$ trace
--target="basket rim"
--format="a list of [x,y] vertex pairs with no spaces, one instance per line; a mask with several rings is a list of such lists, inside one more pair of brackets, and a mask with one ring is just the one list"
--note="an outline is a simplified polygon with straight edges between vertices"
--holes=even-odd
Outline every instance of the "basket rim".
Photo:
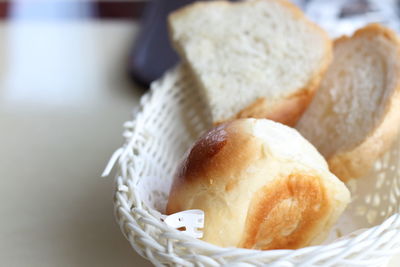
[[[147,206],[143,203],[138,195],[134,194],[138,204],[130,206],[129,194],[135,193],[131,184],[128,178],[121,175],[131,152],[134,147],[134,142],[139,132],[143,130],[141,127],[136,127],[143,119],[143,115],[149,111],[150,104],[161,96],[169,84],[165,81],[175,76],[184,67],[180,64],[167,72],[161,79],[156,81],[151,84],[150,90],[141,97],[139,106],[136,114],[132,120],[128,121],[123,125],[125,129],[123,135],[125,139],[123,146],[116,151],[113,155],[103,174],[108,175],[114,163],[119,167],[115,181],[114,206],[115,216],[121,230],[132,246],[140,255],[148,259],[157,266],[165,262],[165,255],[154,256],[154,254],[147,249],[142,248],[136,243],[132,230],[136,234],[155,242],[160,246],[154,245],[150,245],[154,250],[165,251],[169,249],[159,242],[160,236],[166,240],[173,238],[174,241],[180,244],[189,244],[198,250],[213,252],[211,256],[220,257],[225,257],[233,255],[238,255],[243,257],[243,259],[252,258],[274,258],[279,257],[279,262],[292,259],[301,256],[308,256],[331,257],[335,255],[345,255],[347,250],[355,245],[365,244],[366,247],[370,246],[383,240],[387,241],[387,236],[390,232],[392,242],[387,246],[396,251],[400,248],[400,242],[393,242],[393,239],[400,239],[400,214],[398,211],[387,218],[380,224],[366,229],[364,232],[354,235],[354,232],[335,240],[328,244],[311,246],[298,249],[272,250],[259,250],[229,247],[229,248],[220,247],[186,235],[160,221],[156,216],[158,212]],[[162,231],[158,238],[153,237],[146,229],[149,224],[157,227]],[[127,223],[133,223],[129,227],[136,227],[127,231],[126,227]],[[175,263],[180,260],[173,259]],[[178,254],[173,254],[176,259]],[[200,257],[203,254],[196,254]]]

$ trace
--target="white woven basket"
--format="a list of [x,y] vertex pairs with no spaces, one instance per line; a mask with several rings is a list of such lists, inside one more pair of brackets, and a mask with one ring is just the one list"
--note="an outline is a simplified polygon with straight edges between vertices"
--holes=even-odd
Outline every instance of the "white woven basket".
[[161,80],[152,83],[151,90],[141,100],[140,109],[134,120],[126,123],[124,135],[126,139],[125,145],[115,152],[105,172],[109,172],[112,165],[117,162],[118,169],[116,180],[115,203],[115,215],[123,233],[137,252],[157,266],[167,265],[176,266],[252,266],[256,265],[309,267],[314,266],[380,266],[386,264],[392,255],[400,250],[400,218],[399,211],[400,195],[399,154],[400,144],[398,140],[392,150],[388,152],[376,163],[374,168],[368,176],[348,185],[352,193],[353,201],[331,233],[329,240],[323,245],[294,250],[280,250],[262,251],[232,248],[221,248],[186,235],[166,225],[159,219],[165,208],[174,170],[181,157],[196,138],[211,126],[208,111],[184,66],[179,66],[166,74]]

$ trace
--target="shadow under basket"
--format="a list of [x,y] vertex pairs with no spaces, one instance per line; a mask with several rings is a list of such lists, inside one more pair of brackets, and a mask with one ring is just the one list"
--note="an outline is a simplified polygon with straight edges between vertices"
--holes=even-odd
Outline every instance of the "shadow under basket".
[[256,265],[309,267],[314,266],[384,266],[394,254],[400,251],[400,217],[399,213],[400,193],[399,157],[400,141],[396,141],[391,150],[382,156],[368,175],[347,184],[352,194],[352,201],[331,232],[329,238],[324,244],[295,250],[272,250],[266,251],[232,248],[222,248],[188,236],[166,225],[160,218],[164,212],[175,169],[185,152],[198,137],[211,127],[210,114],[199,93],[187,67],[180,65],[165,74],[163,78],[153,83],[149,92],[141,98],[140,109],[133,120],[125,123],[125,143],[114,155],[112,160],[118,165],[114,202],[116,218],[124,235],[136,251],[157,266],[252,266]]

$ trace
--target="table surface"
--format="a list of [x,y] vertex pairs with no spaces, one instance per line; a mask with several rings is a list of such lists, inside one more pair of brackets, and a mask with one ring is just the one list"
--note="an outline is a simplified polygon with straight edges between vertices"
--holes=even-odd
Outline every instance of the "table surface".
[[[34,23],[0,23],[0,66],[2,70],[0,77],[0,185],[0,252],[1,266],[152,266],[136,254],[122,235],[114,221],[112,199],[113,179],[99,177],[112,152],[122,144],[122,123],[131,118],[131,109],[137,105],[142,91],[134,86],[124,74],[126,59],[138,26],[131,22],[80,21],[76,22]],[[400,256],[390,262],[391,267],[399,266]]]

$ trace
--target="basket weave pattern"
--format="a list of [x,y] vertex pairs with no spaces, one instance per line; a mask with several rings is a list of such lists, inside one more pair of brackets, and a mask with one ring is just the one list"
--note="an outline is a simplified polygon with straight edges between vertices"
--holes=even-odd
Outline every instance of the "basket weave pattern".
[[343,231],[346,235],[326,245],[308,247],[296,250],[282,250],[262,251],[232,248],[221,248],[193,238],[167,226],[160,218],[165,208],[174,170],[177,164],[195,139],[211,126],[208,110],[197,90],[192,90],[196,86],[185,66],[181,65],[166,74],[162,79],[152,84],[151,91],[141,98],[140,108],[134,120],[124,124],[126,143],[113,155],[118,167],[116,179],[115,198],[115,215],[123,233],[137,252],[157,266],[249,266],[260,265],[293,267],[328,266],[378,266],[383,264],[400,249],[400,222],[399,207],[400,199],[399,150],[400,146],[399,142],[377,162],[372,173],[361,182],[349,184],[353,199],[347,211],[353,222],[353,229],[367,228],[357,234]]

